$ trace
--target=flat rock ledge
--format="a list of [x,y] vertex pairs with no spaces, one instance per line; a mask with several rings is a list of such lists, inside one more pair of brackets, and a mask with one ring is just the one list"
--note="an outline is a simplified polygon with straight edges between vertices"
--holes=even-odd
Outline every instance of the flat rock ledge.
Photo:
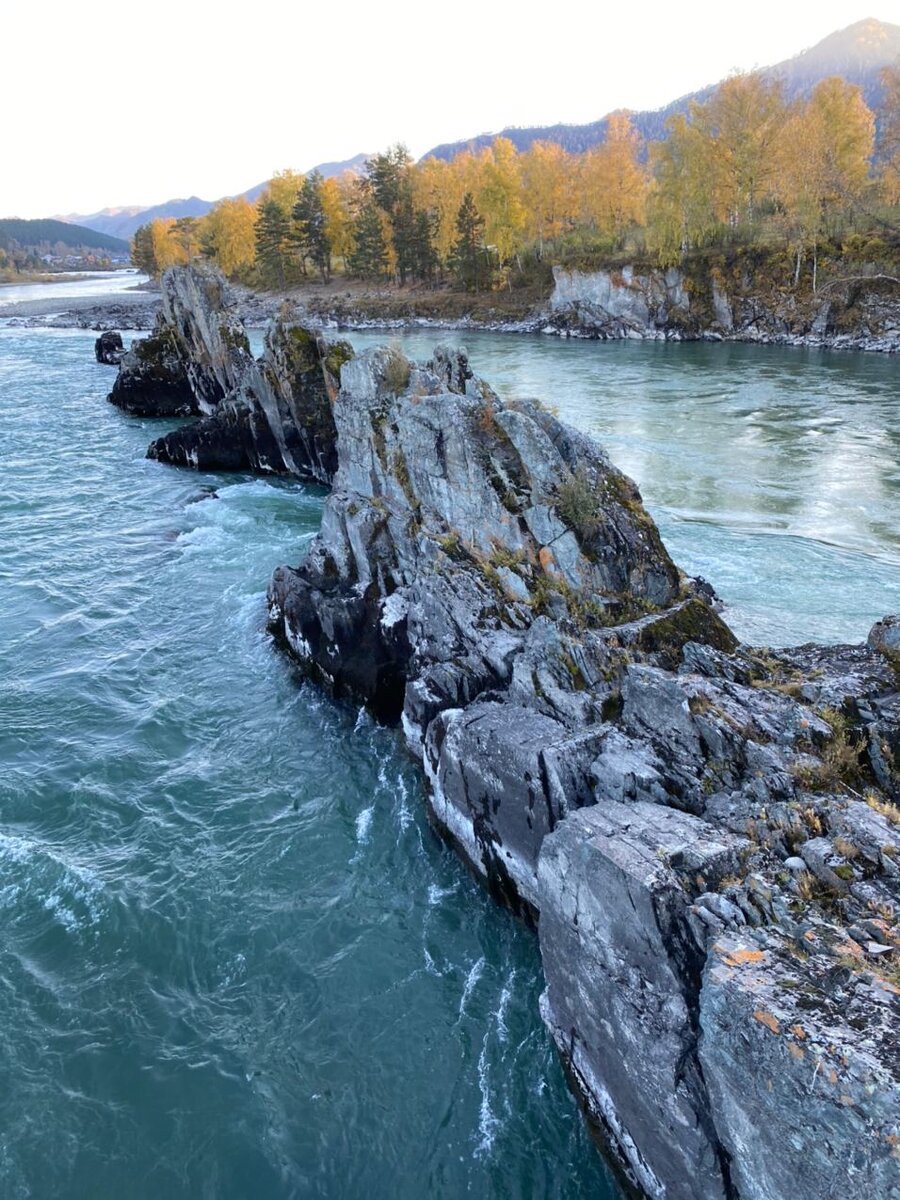
[[[218,362],[203,289],[175,279],[169,284],[186,303],[169,305],[183,377],[203,419],[154,444],[153,456],[203,468],[226,456],[261,470],[279,469],[331,483],[320,532],[300,566],[278,568],[269,589],[269,628],[290,655],[331,692],[365,702],[382,720],[400,722],[410,750],[423,764],[432,821],[498,898],[537,926],[546,984],[541,1011],[596,1134],[634,1188],[655,1200],[800,1200],[856,1196],[900,1200],[900,806],[900,618],[885,618],[861,646],[805,646],[781,652],[741,646],[718,613],[710,585],[686,578],[671,561],[635,486],[594,443],[535,402],[502,400],[472,370],[464,352],[439,346],[424,365],[384,346],[355,357],[284,320],[273,324],[262,360]],[[331,451],[328,467],[308,456],[311,444]],[[305,370],[283,367],[298,344]],[[218,448],[206,458],[199,449],[205,430]],[[185,330],[204,328],[192,347]]]

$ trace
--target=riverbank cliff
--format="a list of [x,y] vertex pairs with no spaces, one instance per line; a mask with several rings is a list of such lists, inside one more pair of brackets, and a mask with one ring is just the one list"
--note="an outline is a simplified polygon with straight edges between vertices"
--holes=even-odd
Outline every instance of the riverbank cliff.
[[[261,359],[250,357],[223,281],[208,272],[181,268],[163,278],[164,309],[150,346],[123,359],[112,399],[132,411],[171,413],[173,380],[198,420],[153,443],[149,456],[180,465],[287,473],[329,484],[320,531],[302,564],[278,568],[268,591],[268,624],[278,645],[331,693],[364,702],[384,721],[397,722],[423,770],[431,819],[495,896],[536,926],[546,983],[541,1012],[595,1131],[634,1188],[659,1200],[817,1200],[829,1195],[900,1198],[900,1051],[895,1033],[900,1007],[900,619],[886,617],[860,646],[809,646],[775,652],[741,645],[721,617],[710,584],[686,578],[673,563],[635,487],[598,445],[534,401],[502,401],[460,351],[441,346],[422,364],[387,346],[358,355],[283,316],[272,323]],[[165,365],[166,385],[147,366],[156,354]]]

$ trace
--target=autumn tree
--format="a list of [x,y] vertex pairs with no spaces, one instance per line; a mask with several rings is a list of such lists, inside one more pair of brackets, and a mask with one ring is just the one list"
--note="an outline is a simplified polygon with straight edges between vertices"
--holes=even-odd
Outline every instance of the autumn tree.
[[570,156],[556,143],[536,141],[522,158],[524,198],[529,218],[529,231],[538,244],[538,257],[543,258],[545,242],[559,236],[573,221],[575,213],[573,179]]
[[791,246],[795,254],[795,283],[799,277],[803,254],[812,255],[814,291],[817,280],[818,244],[823,237],[836,234],[858,206],[870,185],[870,161],[874,140],[874,117],[863,100],[859,89],[838,78],[829,78],[817,85],[808,101],[796,104],[784,128],[785,147],[778,191]]
[[881,75],[884,90],[879,112],[879,164],[884,198],[890,206],[900,205],[900,65],[884,69]]
[[188,262],[188,255],[171,235],[176,223],[173,218],[157,218],[137,230],[132,241],[132,262],[155,279],[170,267]]
[[677,114],[667,122],[668,137],[665,141],[652,144],[649,150],[654,180],[648,204],[648,241],[663,263],[675,263],[691,249],[711,239],[717,227],[715,179],[709,168],[709,148],[700,130],[683,114]]
[[325,235],[331,247],[332,254],[346,265],[355,245],[353,202],[355,179],[348,171],[340,179],[330,178],[323,181],[321,197],[325,218]]
[[203,252],[214,259],[225,274],[231,278],[246,274],[254,264],[256,247],[255,238],[256,208],[244,198],[231,198],[218,201],[201,221],[200,229]]
[[627,113],[612,113],[608,120],[606,138],[602,145],[582,155],[578,175],[579,215],[583,224],[619,241],[630,227],[645,224],[649,183],[647,168],[640,161],[641,140]]
[[514,144],[507,138],[497,138],[478,164],[477,205],[484,218],[484,235],[486,243],[494,248],[501,266],[508,264],[521,247],[528,220],[528,213],[525,205],[521,161]]
[[196,217],[183,217],[175,220],[168,232],[177,246],[184,262],[188,262],[199,254],[201,249],[200,240],[200,223]]

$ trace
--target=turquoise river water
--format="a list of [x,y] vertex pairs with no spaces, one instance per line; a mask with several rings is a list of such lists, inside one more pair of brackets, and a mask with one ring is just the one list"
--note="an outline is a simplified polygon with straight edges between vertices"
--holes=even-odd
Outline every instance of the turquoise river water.
[[[534,936],[493,905],[427,827],[419,775],[395,735],[298,680],[264,634],[264,586],[277,563],[298,561],[318,525],[323,493],[295,482],[190,474],[144,460],[145,446],[161,425],[125,417],[103,401],[114,374],[93,362],[91,333],[0,328],[0,1196],[5,1200],[219,1200],[487,1198],[499,1200],[614,1200],[620,1194],[590,1142],[537,1012],[542,979]],[[504,392],[538,395],[605,442],[615,460],[637,479],[677,561],[715,582],[739,633],[762,642],[862,638],[874,618],[900,607],[900,425],[895,362],[886,358],[724,346],[606,345],[509,336],[468,336],[474,366]],[[418,354],[436,339],[417,335],[402,340]]]

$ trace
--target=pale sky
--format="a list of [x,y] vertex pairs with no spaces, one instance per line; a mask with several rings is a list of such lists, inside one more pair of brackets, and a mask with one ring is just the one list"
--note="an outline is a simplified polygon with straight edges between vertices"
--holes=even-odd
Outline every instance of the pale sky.
[[595,121],[613,108],[653,109],[737,70],[773,64],[866,16],[900,24],[900,0],[816,0],[757,0],[751,5],[705,2],[567,3],[497,4],[487,0],[455,0],[444,6],[415,0],[346,0],[316,4],[259,0],[240,6],[209,0],[154,0],[140,5],[51,0],[42,4],[5,4],[0,79],[0,216],[35,217],[128,205],[150,205],[194,194],[209,200],[246,190],[284,168],[304,169],[404,140],[417,157],[436,144],[516,125]]

